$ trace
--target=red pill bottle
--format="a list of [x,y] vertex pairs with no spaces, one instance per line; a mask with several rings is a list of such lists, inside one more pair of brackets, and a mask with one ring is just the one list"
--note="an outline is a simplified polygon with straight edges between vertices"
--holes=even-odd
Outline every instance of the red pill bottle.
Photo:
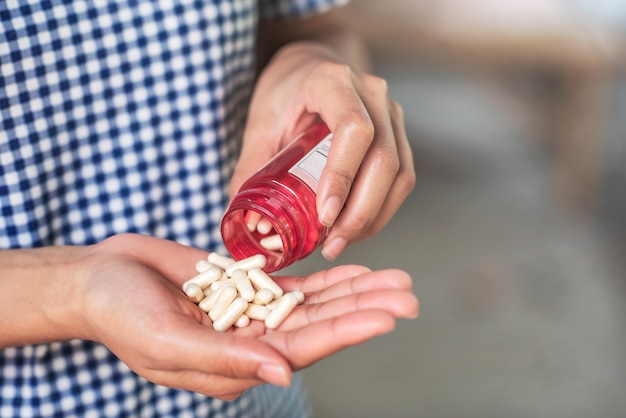
[[[298,136],[254,175],[243,184],[229,205],[221,223],[221,232],[226,248],[234,259],[239,260],[259,253],[266,256],[267,262],[264,270],[269,273],[279,270],[309,255],[321,244],[328,234],[328,228],[319,222],[316,207],[316,192],[322,170],[326,163],[332,135],[325,123],[316,123]],[[250,226],[250,218],[263,218],[266,228]],[[271,237],[279,242],[281,248],[269,247],[261,244]],[[271,230],[267,232],[267,220],[271,226]]]

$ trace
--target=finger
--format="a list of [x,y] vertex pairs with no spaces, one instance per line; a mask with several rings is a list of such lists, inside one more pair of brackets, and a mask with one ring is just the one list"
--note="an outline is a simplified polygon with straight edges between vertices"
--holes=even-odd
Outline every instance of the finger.
[[377,310],[386,312],[395,318],[415,318],[418,313],[418,300],[411,292],[389,289],[354,294],[334,299],[322,303],[304,304],[296,308],[283,322],[279,329],[284,331],[297,329],[318,322],[360,311]]
[[387,271],[381,271],[369,274],[364,274],[340,281],[322,290],[312,293],[306,294],[306,303],[312,303],[312,304],[325,302],[352,294],[384,290],[394,290],[411,291],[413,283],[411,277],[405,272],[398,270],[391,270]]
[[340,265],[327,270],[317,272],[305,277],[279,276],[273,276],[274,281],[282,288],[286,291],[300,290],[306,294],[318,291],[326,288],[334,284],[352,277],[371,272],[371,269],[360,265]]
[[372,223],[368,231],[360,236],[358,240],[362,240],[372,236],[382,229],[390,220],[413,189],[416,181],[416,176],[412,150],[410,143],[405,130],[403,111],[402,107],[396,102],[391,99],[389,108],[392,115],[393,128],[400,165],[396,176],[393,182],[375,221]]
[[311,78],[308,90],[309,97],[307,111],[317,113],[333,133],[333,137],[326,164],[321,176],[317,192],[317,209],[320,221],[327,226],[332,225],[342,208],[364,157],[374,139],[374,123],[355,85],[355,75],[349,66],[330,63],[325,63],[315,77]]
[[191,321],[177,321],[173,327],[167,328],[172,321],[167,322],[163,321],[159,322],[157,317],[158,329],[149,331],[162,336],[161,344],[154,344],[155,353],[148,352],[144,354],[149,358],[156,359],[153,369],[176,371],[193,369],[204,373],[239,379],[257,379],[283,386],[288,385],[291,378],[291,369],[283,357],[268,345],[256,339],[237,336],[233,333],[220,333]]
[[374,76],[364,76],[359,82],[359,93],[366,106],[375,127],[375,137],[360,166],[345,204],[322,247],[322,255],[327,259],[332,261],[343,251],[348,244],[354,241],[371,227],[378,215],[396,178],[400,165],[397,146],[388,105],[387,88],[384,80]]
[[366,267],[354,265],[346,265],[333,268],[324,272],[320,272],[304,278],[282,277],[274,277],[275,282],[287,292],[295,290],[299,290],[305,293],[306,297],[305,303],[318,303],[355,293],[360,293],[373,290],[386,289],[411,290],[413,282],[409,274],[399,269],[390,269],[373,272]]
[[392,331],[395,326],[395,320],[388,312],[372,310],[351,313],[319,322],[288,332],[274,332],[261,338],[265,340],[290,360],[292,367],[296,370],[306,367],[345,348],[359,344],[374,337]]
[[176,371],[158,371],[149,377],[152,382],[158,384],[199,393],[222,400],[232,400],[237,398],[245,391],[264,382],[257,379],[235,379],[197,371],[197,370],[178,370]]

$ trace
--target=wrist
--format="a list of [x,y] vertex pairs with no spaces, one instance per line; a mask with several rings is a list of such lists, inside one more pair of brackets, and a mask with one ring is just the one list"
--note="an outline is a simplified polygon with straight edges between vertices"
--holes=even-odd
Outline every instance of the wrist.
[[82,318],[77,285],[77,272],[86,247],[57,246],[34,249],[7,250],[0,252],[0,327],[3,331],[0,341],[2,347],[64,340],[85,337],[81,324]]

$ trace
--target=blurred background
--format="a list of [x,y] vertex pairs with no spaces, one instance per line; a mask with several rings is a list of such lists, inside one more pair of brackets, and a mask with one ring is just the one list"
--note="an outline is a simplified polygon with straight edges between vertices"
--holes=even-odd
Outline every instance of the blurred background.
[[[626,3],[622,0],[528,0],[521,2],[488,0],[353,0],[349,8],[351,22],[370,44],[375,72],[388,80],[392,96],[403,105],[417,173],[417,187],[391,223],[373,239],[352,246],[335,264],[360,263],[375,269],[394,267],[409,271],[422,307],[419,319],[400,322],[394,332],[342,352],[304,371],[316,417],[585,418],[626,417],[626,71]],[[302,275],[330,266],[317,253],[287,270]]]

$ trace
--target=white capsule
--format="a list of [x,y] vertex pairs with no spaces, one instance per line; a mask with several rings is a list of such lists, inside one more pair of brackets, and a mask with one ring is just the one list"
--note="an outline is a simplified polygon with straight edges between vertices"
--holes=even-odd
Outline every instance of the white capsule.
[[262,254],[256,254],[233,263],[226,267],[226,272],[231,278],[235,269],[240,269],[247,272],[251,269],[256,268],[261,268],[265,267],[267,261],[266,257]]
[[271,302],[274,298],[274,294],[270,289],[266,288],[262,288],[256,292],[256,294],[254,298],[253,303],[259,305],[266,305]]
[[283,250],[283,243],[281,237],[277,234],[276,234],[262,238],[259,242],[261,246],[268,250],[273,251]]
[[[218,289],[214,291],[205,292],[205,297],[197,305],[204,311],[208,313],[211,311],[221,293],[226,286],[223,286]],[[233,286],[229,284],[230,287],[234,287]]]
[[197,273],[201,273],[209,269],[212,265],[213,264],[209,263],[206,259],[201,259],[197,261],[195,265],[195,269]]
[[283,295],[283,290],[277,283],[273,281],[271,277],[260,268],[253,268],[248,271],[248,276],[253,285],[258,289],[268,288],[275,295],[273,296],[277,298]]
[[193,283],[197,284],[202,289],[207,287],[214,282],[220,279],[222,271],[218,268],[213,266],[208,269],[198,274],[185,282],[183,285],[184,288],[187,284]]
[[264,235],[269,233],[274,229],[272,223],[264,217],[257,222],[256,228],[259,233]]
[[270,310],[265,306],[253,304],[249,304],[245,312],[247,316],[251,319],[262,320],[262,321],[266,319],[270,312]]
[[247,315],[243,314],[235,321],[235,322],[233,325],[238,328],[242,328],[247,327],[250,323],[250,319]]
[[287,293],[279,299],[275,307],[269,314],[265,320],[265,324],[266,328],[271,329],[276,329],[290,313],[291,313],[298,303],[297,301],[297,297],[290,293]]
[[232,264],[236,261],[231,258],[223,255],[222,255],[216,252],[213,252],[208,255],[207,260],[210,264],[211,263],[224,270],[231,264]]
[[255,293],[254,289],[247,275],[244,271],[240,269],[236,269],[233,273],[233,281],[238,292],[240,296],[250,302],[254,299]]
[[299,305],[303,303],[305,299],[305,296],[303,292],[299,290],[295,290],[290,292],[289,293],[295,296],[298,304]]
[[265,305],[270,311],[273,311],[278,303],[278,302],[280,298],[279,299],[275,299],[270,302],[269,303]]
[[223,288],[213,306],[209,312],[209,317],[214,321],[221,316],[225,309],[234,301],[237,296],[237,292],[235,288],[231,286],[228,286]]
[[246,212],[245,217],[245,222],[248,229],[251,232],[255,231],[257,227],[257,225],[262,216],[261,214],[255,211],[250,210]]
[[226,308],[219,317],[216,318],[213,323],[213,327],[216,331],[220,331],[222,332],[228,330],[246,310],[248,306],[248,302],[242,297],[238,297],[230,304]]
[[198,284],[194,283],[187,283],[187,284],[183,286],[183,291],[187,296],[189,299],[197,303],[201,301],[204,297],[204,295],[202,289]]
[[225,285],[230,285],[234,287],[234,282],[231,278],[225,279],[227,280],[221,279],[220,280],[213,282],[210,286],[211,290],[215,291]]

